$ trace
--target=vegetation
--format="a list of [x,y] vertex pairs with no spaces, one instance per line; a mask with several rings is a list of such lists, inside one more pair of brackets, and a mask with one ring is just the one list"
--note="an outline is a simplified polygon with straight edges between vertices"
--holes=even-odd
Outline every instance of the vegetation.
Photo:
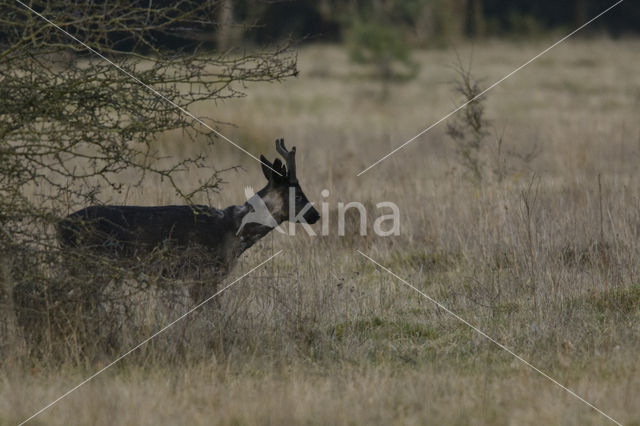
[[[339,423],[444,423],[519,424],[560,423],[603,424],[601,416],[355,253],[362,250],[626,425],[639,421],[635,397],[639,393],[640,306],[638,287],[638,241],[637,98],[630,88],[640,85],[628,55],[638,49],[637,41],[573,41],[519,73],[486,99],[486,115],[508,123],[504,136],[517,149],[525,150],[536,140],[544,147],[530,165],[537,178],[524,169],[510,171],[501,182],[489,178],[480,185],[468,184],[443,125],[358,180],[355,173],[389,149],[389,140],[400,142],[451,110],[452,51],[416,52],[422,70],[414,82],[395,87],[385,107],[361,94],[378,82],[349,79],[352,68],[345,51],[337,47],[311,47],[300,50],[299,67],[305,79],[292,79],[280,85],[252,85],[247,101],[197,105],[193,113],[237,123],[223,128],[229,137],[242,140],[247,135],[266,135],[255,152],[271,150],[272,135],[282,135],[300,148],[298,172],[310,197],[328,187],[331,216],[339,200],[395,201],[403,211],[400,237],[307,237],[303,231],[291,238],[275,233],[247,252],[227,283],[282,248],[282,254],[220,295],[218,308],[208,304],[42,414],[40,420],[50,424],[172,422],[235,424],[310,422]],[[54,368],[25,357],[25,346],[18,330],[3,326],[11,333],[3,348],[0,399],[1,423],[18,423],[113,359],[110,355],[65,360]],[[136,310],[117,333],[126,349],[182,314],[183,307],[163,303],[152,290],[134,294]],[[475,72],[494,82],[545,46],[500,44],[474,47]],[[216,158],[222,165],[240,162],[246,170],[212,200],[215,206],[242,202],[242,187],[263,181],[258,167],[226,145],[217,145]],[[156,185],[130,195],[131,203],[178,202],[170,186]],[[162,156],[179,155],[179,135],[165,134],[159,142]],[[189,180],[204,178],[207,172],[195,170]],[[310,73],[330,63],[327,75]],[[370,114],[352,114],[365,107]]]
[[457,74],[457,79],[454,83],[454,92],[461,96],[460,105],[464,106],[447,122],[446,133],[455,144],[459,163],[466,172],[466,177],[478,185],[490,177],[501,181],[510,174],[530,169],[529,164],[540,154],[540,148],[537,142],[533,142],[526,152],[520,152],[509,145],[504,139],[504,132],[497,134],[495,124],[485,117],[486,91],[471,73],[470,69],[465,67],[458,57],[458,63],[454,66],[454,70]]
[[[213,120],[205,125],[175,108],[190,108],[199,102],[214,101],[242,96],[242,85],[248,82],[276,81],[296,74],[295,54],[285,49],[236,55],[211,55],[194,47],[193,53],[178,55],[164,46],[172,41],[194,46],[194,38],[214,21],[217,11],[214,3],[188,2],[149,9],[147,2],[105,4],[89,3],[72,7],[61,1],[47,1],[32,7],[61,25],[58,30],[18,3],[2,3],[0,70],[0,193],[0,251],[4,264],[5,306],[11,306],[8,295],[13,293],[13,304],[31,348],[42,356],[80,359],[108,349],[120,350],[112,335],[122,327],[115,312],[130,311],[131,293],[145,290],[150,282],[163,281],[157,265],[170,260],[174,253],[155,253],[147,259],[136,259],[127,264],[93,256],[83,251],[59,253],[54,226],[61,217],[88,204],[126,203],[133,190],[142,190],[156,180],[164,181],[183,204],[207,200],[220,188],[223,171],[206,155],[216,139]],[[180,130],[176,145],[198,144],[193,154],[167,158],[157,146],[158,136]],[[108,63],[62,32],[76,36],[115,63]],[[197,169],[206,171],[197,182],[178,181],[180,177]],[[146,282],[127,288],[127,276],[147,276]],[[166,99],[159,98],[146,85],[162,94]],[[207,279],[200,274],[193,279]]]
[[[594,0],[577,0],[560,4],[553,2],[534,2],[523,0],[365,0],[353,1],[333,0],[298,0],[294,2],[267,2],[248,0],[235,0],[233,4],[233,19],[236,23],[237,40],[252,41],[276,40],[288,36],[307,38],[313,41],[346,41],[354,21],[376,14],[376,10],[384,10],[385,28],[378,28],[382,31],[393,31],[405,38],[414,47],[442,47],[463,39],[479,40],[484,38],[505,37],[514,38],[531,37],[544,38],[551,31],[567,32],[581,25],[614,3]],[[595,34],[605,32],[617,37],[629,34],[638,34],[637,22],[640,17],[640,7],[632,2],[623,2],[613,11],[592,24],[586,31]],[[255,24],[246,32],[243,27],[245,23]]]
[[[392,87],[384,104],[367,94],[378,90],[379,80],[353,77],[356,69],[345,46],[303,46],[296,57],[284,51],[218,55],[214,52],[176,57],[166,49],[182,27],[166,34],[133,32],[128,41],[150,34],[161,42],[157,53],[133,42],[124,47],[116,42],[121,33],[95,39],[73,26],[64,27],[96,47],[104,42],[109,57],[200,117],[210,117],[224,134],[256,154],[272,152],[272,139],[282,136],[299,148],[298,175],[309,198],[329,204],[324,220],[334,220],[338,202],[359,201],[372,209],[380,201],[394,201],[401,209],[400,236],[357,235],[358,217],[348,217],[346,237],[337,236],[335,220],[327,236],[269,234],[242,257],[226,285],[281,249],[283,253],[43,412],[35,421],[48,424],[278,424],[301,423],[352,424],[602,424],[605,418],[356,253],[358,248],[625,425],[640,423],[636,395],[640,394],[640,289],[639,285],[640,233],[639,109],[638,39],[571,39],[523,69],[451,121],[438,126],[359,178],[356,173],[481,91],[484,83],[496,81],[547,47],[547,43],[495,41],[459,45],[460,57],[474,56],[473,69],[450,70],[457,53],[448,49],[411,51],[417,72],[414,79]],[[159,250],[125,263],[83,253],[59,253],[52,224],[69,211],[95,201],[153,205],[205,202],[217,207],[244,202],[243,188],[264,182],[258,163],[228,144],[211,145],[215,137],[81,49],[71,53],[66,38],[7,2],[0,52],[0,114],[0,424],[18,424],[190,309],[187,285],[212,279],[205,270],[185,274],[178,269],[201,264],[198,252],[168,253]],[[475,169],[461,160],[461,147],[471,140],[481,179],[468,179]],[[41,9],[65,23],[79,15]],[[278,85],[262,83],[290,76],[299,69],[301,76]],[[115,28],[118,13],[111,13],[104,28]],[[233,2],[236,17],[244,13],[243,2]],[[451,143],[452,127],[463,136]],[[258,12],[279,6],[264,2]],[[100,15],[86,6],[87,19]],[[462,83],[452,94],[451,79]],[[86,28],[103,28],[101,19]],[[336,8],[332,1],[315,4]]]
[[354,19],[349,28],[347,37],[351,60],[357,63],[372,66],[374,71],[373,75],[382,81],[382,99],[386,99],[389,94],[389,85],[391,81],[401,79],[405,80],[414,77],[418,71],[416,63],[411,60],[411,49],[406,35],[402,30],[401,26],[397,24],[397,17],[399,10],[398,4],[383,4],[379,3],[369,12]]

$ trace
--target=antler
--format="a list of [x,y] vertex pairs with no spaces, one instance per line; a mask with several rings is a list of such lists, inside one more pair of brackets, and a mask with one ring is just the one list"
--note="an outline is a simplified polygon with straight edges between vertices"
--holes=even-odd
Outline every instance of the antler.
[[284,144],[284,139],[280,138],[275,140],[276,148],[277,152],[285,159],[290,183],[294,184],[297,183],[296,171],[295,162],[295,157],[296,149],[294,145],[289,152],[286,148]]

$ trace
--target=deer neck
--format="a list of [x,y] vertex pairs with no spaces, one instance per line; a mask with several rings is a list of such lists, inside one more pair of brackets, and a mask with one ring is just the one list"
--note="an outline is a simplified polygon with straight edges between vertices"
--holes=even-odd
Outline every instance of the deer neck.
[[252,197],[242,206],[237,206],[236,225],[236,235],[239,240],[242,251],[249,248],[284,221],[286,207],[283,199],[278,193],[265,187]]

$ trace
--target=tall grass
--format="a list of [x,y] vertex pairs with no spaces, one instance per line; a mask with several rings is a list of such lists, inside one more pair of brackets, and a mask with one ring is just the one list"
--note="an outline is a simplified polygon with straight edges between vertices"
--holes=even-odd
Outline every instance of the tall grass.
[[[300,51],[301,78],[278,85],[250,87],[246,100],[203,106],[196,113],[236,123],[222,132],[271,158],[271,140],[280,135],[299,150],[298,174],[307,195],[320,201],[320,190],[327,188],[332,219],[339,201],[395,201],[402,211],[400,237],[356,236],[339,239],[335,220],[329,236],[308,237],[300,228],[295,238],[272,233],[244,255],[227,283],[279,249],[285,252],[220,296],[218,306],[210,304],[43,414],[43,423],[141,423],[260,424],[264,423],[389,424],[457,423],[504,424],[603,424],[604,418],[358,255],[360,249],[626,425],[640,422],[635,395],[640,394],[640,331],[639,234],[640,76],[636,73],[638,40],[569,41],[503,83],[488,96],[485,113],[514,151],[524,152],[537,142],[541,154],[524,166],[475,186],[467,181],[443,126],[439,127],[357,179],[356,173],[458,105],[452,86],[454,53],[446,50],[415,53],[422,70],[414,82],[395,85],[387,102],[379,103],[376,82],[358,79],[342,49],[322,45]],[[20,332],[14,329],[11,347],[4,346],[0,375],[0,423],[16,423],[109,361],[109,357],[66,362],[53,369],[24,361]],[[474,47],[474,74],[493,83],[546,46],[490,43]],[[214,202],[221,206],[242,202],[243,185],[261,185],[259,166],[220,141],[214,161],[219,168],[240,163],[247,172],[229,172],[225,191]],[[152,292],[141,294],[128,345],[174,318],[180,309],[160,306]],[[160,183],[130,196],[131,203],[173,202]],[[194,148],[168,136],[164,141],[167,154]]]

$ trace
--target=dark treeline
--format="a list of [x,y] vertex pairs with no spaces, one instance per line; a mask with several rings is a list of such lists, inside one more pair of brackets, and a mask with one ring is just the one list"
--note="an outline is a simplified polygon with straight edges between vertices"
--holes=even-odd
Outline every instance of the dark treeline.
[[[201,13],[195,15],[191,25],[174,25],[170,23],[154,36],[159,45],[172,50],[189,50],[199,44],[209,49],[223,50],[240,45],[262,45],[288,39],[305,42],[352,42],[354,37],[370,38],[380,36],[380,40],[396,40],[409,47],[429,47],[445,45],[455,40],[500,37],[514,38],[542,36],[550,31],[567,32],[575,29],[614,4],[618,0],[544,0],[540,1],[520,0],[195,0]],[[632,0],[626,0],[587,27],[582,34],[607,34],[614,37],[640,33],[640,2]],[[110,0],[97,0],[81,6],[50,0],[33,1],[32,6],[81,38],[89,29],[74,25],[73,16],[81,9],[94,8],[99,15]],[[129,37],[109,28],[109,41],[116,49],[124,51],[138,50],[145,51],[145,46],[135,45]],[[130,9],[147,9],[150,5],[155,10],[172,6],[174,14],[180,14],[181,5],[167,0],[160,0],[150,3],[146,0],[131,0]],[[14,19],[9,12],[15,12],[15,3],[0,6],[3,15]],[[10,38],[3,25],[0,25],[0,46]]]
[[[227,39],[234,36],[248,42],[274,41],[288,36],[313,41],[339,42],[345,39],[353,25],[359,22],[372,22],[378,25],[393,27],[402,33],[409,43],[417,47],[426,47],[444,43],[452,39],[492,37],[516,37],[541,35],[549,31],[566,31],[576,28],[615,3],[615,0],[545,0],[539,1],[519,0],[284,0],[279,2],[247,0],[223,0],[226,17],[222,26],[226,23],[229,28],[222,31],[222,38],[218,38],[219,43],[226,44]],[[640,32],[640,3],[633,1],[625,1],[592,24],[585,33],[607,33],[614,37]]]

